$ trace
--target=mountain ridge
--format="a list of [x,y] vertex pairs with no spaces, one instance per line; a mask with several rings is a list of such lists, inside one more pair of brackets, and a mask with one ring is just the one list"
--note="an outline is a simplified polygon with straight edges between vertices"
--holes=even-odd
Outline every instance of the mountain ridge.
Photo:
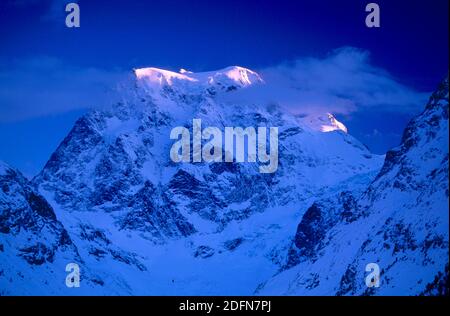
[[[199,84],[184,77],[194,78],[196,74],[186,71],[167,74],[170,78],[157,77],[161,70],[150,70],[151,83],[146,82],[149,68],[123,91],[123,98],[107,109],[93,111],[80,118],[52,155],[43,169],[28,185],[47,201],[54,213],[76,247],[79,257],[72,255],[70,260],[79,262],[88,275],[88,287],[76,289],[79,293],[172,295],[177,294],[217,295],[282,294],[379,294],[365,291],[363,270],[358,265],[366,253],[363,248],[352,248],[353,263],[339,258],[338,268],[329,279],[335,283],[324,289],[326,272],[317,273],[314,263],[337,257],[332,248],[345,249],[339,242],[332,244],[333,234],[351,235],[350,226],[358,232],[360,221],[372,226],[370,211],[390,185],[400,190],[405,181],[403,177],[414,179],[416,174],[396,173],[399,185],[392,178],[383,182],[409,150],[394,150],[385,157],[370,153],[364,145],[347,133],[345,126],[329,114],[319,119],[320,124],[308,125],[305,119],[282,110],[275,104],[230,104],[217,96],[249,88],[245,80],[226,77],[225,84],[218,85],[217,72],[203,74]],[[192,118],[199,118],[208,126],[279,126],[279,169],[273,174],[260,174],[255,164],[215,163],[194,163],[176,164],[169,159],[170,131],[174,126],[192,127]],[[445,154],[443,121],[448,120],[448,100],[446,113],[443,93],[436,92],[427,107],[432,113],[426,124],[412,124],[426,133],[409,147],[432,148],[435,156],[422,153],[425,160],[440,166],[433,174],[439,178],[440,187],[429,194],[440,194],[446,183],[442,178],[448,168],[448,146],[447,151],[447,169],[436,157]],[[408,240],[398,239],[399,233],[415,231],[405,221],[387,220],[383,212],[376,211],[373,220],[384,221],[387,230],[380,230],[391,248],[399,247],[409,252]],[[431,243],[430,254],[445,251],[446,244],[437,242],[444,232],[441,224],[440,232],[415,243],[416,247]],[[70,293],[61,280],[42,286],[42,291]],[[49,270],[59,271],[58,277],[63,278],[65,264],[44,263]],[[22,293],[30,289],[15,288],[13,283],[3,283],[6,293]],[[434,264],[430,264],[426,277],[438,275]],[[374,248],[368,239],[358,237],[355,242]],[[439,224],[446,214],[432,217]],[[295,274],[302,266],[309,275]],[[229,67],[233,71],[250,71],[243,68]],[[408,187],[414,195],[418,185]],[[12,205],[5,194],[4,205]],[[410,137],[404,136],[403,144],[409,143]],[[413,129],[409,128],[404,134],[413,135]],[[11,217],[4,207],[1,214]],[[440,137],[437,146],[433,133]],[[0,178],[5,168],[0,163]],[[363,284],[352,284],[356,278]],[[10,274],[21,273],[11,268]],[[232,280],[246,280],[236,284]],[[7,255],[15,258],[14,252]]]

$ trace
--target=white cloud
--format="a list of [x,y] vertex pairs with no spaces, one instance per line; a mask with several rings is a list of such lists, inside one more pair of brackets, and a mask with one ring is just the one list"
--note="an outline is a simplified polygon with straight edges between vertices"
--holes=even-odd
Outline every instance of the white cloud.
[[[226,101],[266,104],[276,103],[295,114],[329,113],[346,115],[367,110],[381,112],[407,113],[413,115],[422,109],[429,94],[416,91],[402,84],[383,70],[371,65],[368,52],[353,48],[340,48],[324,58],[305,58],[260,70],[266,84],[243,89],[226,95]],[[38,57],[32,59],[7,62],[0,60],[0,121],[12,121],[64,112],[76,109],[106,106],[111,103],[117,83],[127,79],[126,71],[108,70],[77,67],[50,57]]]
[[10,62],[0,61],[0,121],[16,121],[41,116],[65,112],[77,109],[106,106],[113,96],[115,87],[126,75],[121,71],[110,71],[94,68],[85,68],[73,66],[51,57],[41,57],[24,60],[17,60]]
[[265,86],[256,86],[249,89],[240,91],[227,97],[232,102],[244,102],[250,100],[256,100],[260,103],[275,103],[297,114],[323,113],[328,112],[336,114],[349,114],[357,111],[372,110],[385,112],[414,113],[422,109],[429,93],[418,92],[402,84],[382,69],[371,65],[368,52],[360,49],[345,47],[334,51],[324,58],[303,58],[295,61],[264,69],[259,71],[266,82]]

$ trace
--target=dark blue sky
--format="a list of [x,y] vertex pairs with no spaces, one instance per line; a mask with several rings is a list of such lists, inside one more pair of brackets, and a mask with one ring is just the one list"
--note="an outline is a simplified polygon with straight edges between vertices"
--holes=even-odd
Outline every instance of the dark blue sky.
[[[365,5],[370,2],[361,0],[325,1],[213,1],[103,1],[99,0],[79,1],[81,12],[81,28],[71,30],[64,25],[64,5],[70,1],[7,0],[0,3],[0,77],[4,70],[13,68],[23,61],[45,56],[56,59],[70,67],[127,70],[134,67],[154,66],[176,70],[186,68],[195,71],[219,69],[231,65],[240,65],[257,70],[307,56],[324,57],[332,50],[344,46],[352,46],[368,50],[371,55],[371,63],[387,71],[400,82],[418,91],[432,91],[448,70],[448,0],[420,1],[376,1],[381,7],[381,28],[371,30],[365,26]],[[21,119],[5,117],[0,118],[0,158],[24,171],[28,176],[36,174],[83,110],[74,109]],[[356,113],[352,120],[345,123],[353,133],[375,151],[382,152],[398,143],[402,129],[413,113],[394,114],[388,119],[381,113]],[[373,141],[366,136],[376,128],[387,137]],[[17,89],[10,93],[20,93],[20,81]],[[11,106],[4,102],[0,108]]]

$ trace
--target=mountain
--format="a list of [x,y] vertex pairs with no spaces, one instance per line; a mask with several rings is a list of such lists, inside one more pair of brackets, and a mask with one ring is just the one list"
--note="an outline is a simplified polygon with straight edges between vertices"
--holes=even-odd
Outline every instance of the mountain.
[[[339,283],[346,270],[354,271],[366,253],[363,249],[359,255],[343,256],[337,252],[347,247],[335,234],[357,245],[360,239],[368,240],[370,233],[358,235],[364,224],[377,226],[387,215],[382,203],[384,194],[398,209],[392,210],[392,221],[383,225],[392,248],[402,239],[394,236],[397,225],[415,233],[422,215],[414,217],[415,226],[399,215],[404,209],[413,210],[412,206],[396,205],[417,197],[432,181],[419,180],[410,186],[416,174],[398,170],[399,161],[408,161],[416,156],[413,148],[422,148],[424,160],[414,160],[421,173],[438,163],[430,157],[441,157],[446,150],[431,134],[444,138],[440,123],[430,126],[423,122],[410,129],[411,136],[418,132],[422,138],[408,150],[400,148],[383,156],[375,155],[349,134],[347,128],[330,113],[308,114],[291,114],[275,102],[261,103],[242,98],[240,93],[265,85],[264,80],[257,73],[242,67],[233,66],[218,71],[195,73],[185,70],[176,72],[155,68],[134,69],[134,78],[121,87],[119,100],[107,108],[92,111],[80,118],[50,158],[41,172],[27,185],[50,206],[56,225],[66,232],[74,249],[62,265],[48,260],[42,266],[56,273],[43,275],[48,282],[35,287],[18,286],[13,276],[9,284],[1,287],[7,293],[51,293],[171,295],[249,295],[255,293],[302,293],[302,286],[292,287],[289,282],[311,278],[307,273],[329,268],[324,262],[340,257],[333,279],[339,281],[334,293],[321,285],[313,288],[320,294],[361,294],[362,288]],[[193,135],[195,118],[201,120],[202,128],[215,127],[222,131],[227,127],[278,127],[278,167],[274,173],[260,173],[261,162],[194,162],[192,153],[189,162],[174,162],[170,157],[171,148],[176,141],[169,136],[175,127],[187,128]],[[79,262],[82,276],[81,287],[60,289],[53,284],[65,284],[65,263]],[[440,228],[424,228],[432,234],[426,240],[413,239],[422,245],[445,235],[445,228],[438,225],[446,216],[433,211],[430,216]],[[434,255],[445,251],[444,243],[429,248],[434,260],[422,282],[444,269]],[[425,214],[425,203],[438,207],[441,187],[423,197],[418,214]],[[6,256],[21,263],[20,271],[28,271],[31,264],[9,247]],[[409,189],[399,195],[391,187],[397,181]],[[16,195],[5,194],[4,205],[12,205]],[[25,225],[32,239],[39,239],[40,233]],[[318,281],[325,285],[326,273],[322,271]],[[304,276],[299,272],[306,264],[309,269]],[[0,243],[9,236],[0,231]],[[427,147],[440,149],[428,155]],[[438,180],[444,170],[435,172]],[[9,244],[18,247],[12,238]]]
[[[42,196],[35,190],[31,184],[21,173],[0,161],[0,259],[2,263],[0,269],[0,294],[4,295],[21,293],[22,294],[57,294],[64,290],[65,270],[66,262],[81,262],[80,258],[76,247],[65,228],[56,218],[54,210]],[[41,285],[47,283],[54,278],[54,274],[61,277],[62,283],[42,288]]]
[[[361,192],[344,191],[325,199],[318,199],[305,212],[298,226],[284,266],[273,278],[260,286],[258,294],[313,295],[427,295],[448,294],[448,252],[449,248],[448,167],[448,77],[432,95],[424,111],[410,122],[405,129],[400,146],[387,152],[382,169],[366,189]],[[376,263],[380,269],[380,287],[366,287],[365,279],[368,274],[364,269],[368,263]]]

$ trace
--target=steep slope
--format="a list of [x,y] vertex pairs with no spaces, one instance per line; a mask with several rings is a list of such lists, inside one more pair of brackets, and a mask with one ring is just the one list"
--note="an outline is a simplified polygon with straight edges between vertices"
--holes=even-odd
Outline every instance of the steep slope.
[[[258,284],[270,277],[280,268],[302,210],[318,196],[327,196],[346,187],[366,186],[381,168],[382,157],[372,154],[346,131],[345,126],[330,115],[306,118],[285,113],[275,104],[241,104],[225,101],[220,96],[265,83],[257,73],[241,67],[229,67],[222,70],[204,73],[172,72],[155,68],[135,69],[135,80],[122,88],[122,99],[107,109],[94,111],[80,118],[33,182],[52,207],[76,246],[85,266],[96,279],[102,294],[251,294]],[[227,126],[238,127],[279,127],[279,163],[277,172],[269,174],[260,173],[258,163],[173,163],[169,155],[173,141],[169,136],[172,128],[182,125],[192,130],[192,119],[202,119],[202,127],[215,126],[222,130]],[[90,285],[84,285],[84,290],[89,291]]]
[[[448,77],[432,95],[423,113],[410,122],[404,132],[401,145],[388,152],[382,169],[370,186],[361,193],[357,191],[341,192],[326,199],[319,199],[308,208],[298,226],[284,266],[276,276],[260,286],[257,292],[261,294],[320,295],[432,295],[448,293],[449,208],[448,203]],[[377,263],[380,269],[380,287],[366,287],[365,279],[368,274],[365,270],[368,263]]]
[[[282,112],[275,106],[257,105],[251,104],[245,107],[218,103],[215,97],[217,93],[231,93],[236,89],[263,82],[256,73],[241,67],[230,67],[220,71],[195,74],[185,72],[181,74],[153,68],[136,69],[136,86],[127,90],[124,99],[109,110],[93,112],[78,120],[73,129],[50,159],[44,169],[34,181],[43,192],[51,192],[56,203],[69,210],[104,210],[113,213],[120,228],[146,231],[156,238],[188,236],[200,228],[193,224],[192,215],[222,225],[234,219],[244,217],[257,210],[263,210],[272,203],[284,203],[291,198],[301,199],[326,185],[331,185],[357,174],[376,170],[380,165],[380,157],[373,155],[356,140],[344,132],[322,133],[301,123],[301,119]],[[177,125],[191,128],[193,118],[201,119],[203,126],[243,126],[276,126],[280,128],[279,169],[275,174],[260,174],[256,164],[207,163],[175,164],[169,158],[170,147],[174,141],[169,138],[170,130]],[[237,214],[229,205],[234,203],[249,204]]]
[[58,221],[52,208],[47,202],[18,171],[14,170],[4,163],[0,161],[0,294],[56,294],[64,291],[66,274],[65,269],[67,263],[72,262],[77,263],[81,262],[77,249],[62,224]]

